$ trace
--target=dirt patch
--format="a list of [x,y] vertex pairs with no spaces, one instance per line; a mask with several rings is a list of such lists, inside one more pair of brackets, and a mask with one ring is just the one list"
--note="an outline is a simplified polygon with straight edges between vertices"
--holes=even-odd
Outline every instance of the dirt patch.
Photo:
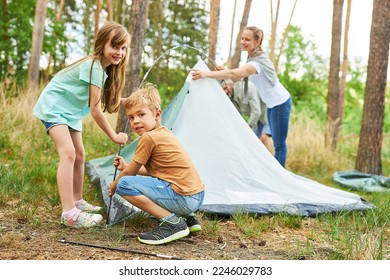
[[[311,237],[313,228],[315,224],[309,219],[305,221],[304,227],[296,230],[274,227],[261,233],[255,237],[247,237],[235,223],[228,219],[219,220],[217,232],[212,232],[209,228],[201,233],[189,236],[165,245],[156,246],[146,245],[137,241],[137,235],[146,228],[133,228],[127,221],[110,227],[106,227],[90,229],[72,229],[61,226],[58,220],[50,215],[42,222],[26,221],[22,219],[15,219],[13,215],[6,215],[2,208],[0,218],[0,259],[7,260],[122,260],[129,259],[146,260],[167,259],[158,255],[182,259],[207,260],[278,260],[301,259],[328,259],[329,254],[335,251],[332,247],[323,242],[314,242]],[[145,227],[153,227],[157,221],[152,221]],[[79,244],[68,244],[60,241],[63,240]],[[310,250],[305,249],[310,242]],[[94,245],[108,248],[95,248]],[[202,224],[206,222],[201,220]]]

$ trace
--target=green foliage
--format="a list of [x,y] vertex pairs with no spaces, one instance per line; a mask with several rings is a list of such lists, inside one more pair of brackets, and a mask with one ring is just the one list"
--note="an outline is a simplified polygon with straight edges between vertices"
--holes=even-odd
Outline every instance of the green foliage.
[[33,0],[27,0],[23,1],[19,0],[17,1],[8,1],[6,10],[2,12],[2,16],[0,16],[0,41],[0,79],[3,80],[7,75],[7,78],[14,78],[18,81],[23,81],[26,76],[29,59],[29,52],[31,47],[32,29],[32,25],[34,21],[35,1]]
[[[292,96],[294,109],[295,113],[303,113],[315,119],[321,123],[325,122],[327,107],[328,61],[317,54],[315,44],[309,39],[304,38],[301,32],[301,28],[296,26],[290,26],[289,32],[279,65],[279,78],[282,84],[288,89]],[[358,134],[360,130],[363,109],[365,89],[365,84],[367,67],[362,62],[360,58],[349,62],[343,116],[343,121],[342,126],[344,134]],[[385,115],[389,115],[390,105],[390,87],[387,86],[385,105]],[[385,117],[383,131],[387,134],[390,130],[390,118]]]
[[[147,70],[153,62],[163,54],[160,61],[154,65],[152,70],[148,78],[148,81],[158,85],[163,93],[169,100],[173,98],[180,89],[187,74],[189,69],[195,65],[201,54],[192,48],[198,49],[200,52],[205,53],[207,48],[207,22],[206,1],[191,0],[189,1],[165,1],[151,0],[149,10],[149,24],[146,36],[146,46],[145,48],[147,57],[146,61],[151,61],[142,67]],[[168,52],[171,48],[179,46],[188,45],[193,48],[180,47]]]
[[320,117],[324,120],[326,113],[327,83],[327,61],[320,56],[316,54],[316,48],[313,42],[303,37],[301,32],[301,28],[296,26],[290,26],[288,36],[283,51],[283,55],[279,64],[279,78],[282,84],[288,89],[292,96],[294,108],[297,112],[308,111],[312,114]]
[[[17,83],[22,83],[26,80],[32,39],[36,2],[35,0],[16,0],[12,1],[6,1],[5,8],[0,19],[0,45],[0,80],[8,79]],[[65,1],[65,6],[62,17],[58,22],[56,19],[56,13],[54,3],[49,0],[47,11],[45,30],[42,52],[47,55],[52,54],[55,71],[64,66],[69,53],[69,43],[74,41],[69,34],[79,17],[75,16],[75,11],[79,10],[77,6],[76,0]]]

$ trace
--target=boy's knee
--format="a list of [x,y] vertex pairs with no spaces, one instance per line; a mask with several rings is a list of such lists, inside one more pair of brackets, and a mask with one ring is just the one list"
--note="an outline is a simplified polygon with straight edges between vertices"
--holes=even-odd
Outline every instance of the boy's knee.
[[117,190],[123,189],[124,182],[125,182],[123,177],[119,179],[117,185]]

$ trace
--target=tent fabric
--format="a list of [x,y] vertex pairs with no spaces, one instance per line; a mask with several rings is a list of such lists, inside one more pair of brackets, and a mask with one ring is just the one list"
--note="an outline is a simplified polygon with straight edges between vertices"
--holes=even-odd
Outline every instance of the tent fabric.
[[[223,91],[218,81],[211,79],[193,80],[189,74],[183,87],[163,113],[162,123],[173,131],[189,154],[195,165],[206,188],[204,202],[200,210],[206,212],[227,215],[240,211],[251,213],[268,214],[284,212],[289,214],[305,216],[311,216],[321,213],[343,211],[372,209],[372,205],[356,194],[330,187],[304,177],[295,174],[282,167],[256,136]],[[106,205],[109,200],[107,196],[107,187],[112,180],[115,169],[112,164],[114,155],[92,160],[87,163],[87,169],[92,180],[100,184]],[[114,195],[111,214],[114,224],[138,210]],[[138,138],[122,150],[122,156],[128,161],[133,155]],[[205,71],[209,70],[201,59],[194,67]]]
[[345,187],[346,187],[367,192],[390,192],[390,178],[384,176],[373,174],[365,173],[354,170],[347,171],[339,171],[334,173],[332,177],[334,181]]

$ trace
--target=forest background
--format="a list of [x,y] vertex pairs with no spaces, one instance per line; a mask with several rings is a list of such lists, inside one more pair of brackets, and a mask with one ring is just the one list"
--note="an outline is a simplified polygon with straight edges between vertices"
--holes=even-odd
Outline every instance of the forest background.
[[[201,58],[213,68],[211,61],[216,61],[220,11],[225,0],[150,1],[82,0],[7,0],[1,2],[0,33],[0,113],[1,123],[0,150],[0,182],[3,190],[0,194],[1,219],[0,246],[10,253],[6,258],[13,258],[12,253],[26,241],[14,235],[20,225],[34,231],[48,220],[54,220],[59,211],[59,199],[56,189],[55,173],[57,162],[53,145],[48,137],[43,137],[41,124],[30,113],[40,91],[53,75],[74,59],[75,52],[81,56],[91,53],[96,30],[107,20],[115,20],[127,27],[132,35],[131,54],[125,95],[130,95],[151,68],[147,81],[159,85],[164,109],[180,89],[191,67]],[[390,176],[390,120],[388,116],[390,108],[390,93],[387,80],[389,37],[389,0],[374,0],[368,61],[348,60],[348,11],[354,1],[333,0],[332,26],[324,32],[332,32],[332,42],[329,48],[330,57],[318,54],[315,43],[303,35],[301,27],[290,23],[278,28],[278,10],[283,1],[271,1],[271,30],[267,30],[265,49],[274,62],[280,81],[292,93],[293,107],[288,143],[290,149],[286,167],[293,172],[336,187],[330,178],[335,171],[356,169],[364,172]],[[294,258],[303,255],[307,258],[389,259],[389,195],[364,193],[352,189],[379,207],[370,218],[357,219],[354,213],[336,220],[331,217],[325,223],[342,223],[354,227],[331,233],[331,250],[317,250],[303,246],[302,252],[289,248],[286,254],[274,258]],[[88,160],[115,153],[118,147],[113,146],[94,125],[91,119],[86,118],[84,140]],[[253,219],[244,215],[234,219],[238,232],[250,239],[275,228],[271,221],[255,234],[242,227],[245,223],[264,222],[263,218]],[[240,34],[231,37],[230,55],[226,60],[225,67],[234,67],[243,62],[239,44]],[[283,227],[313,230],[312,222],[306,224],[303,218],[281,216]],[[204,216],[206,238],[219,240],[220,222]],[[242,12],[235,15],[241,24],[234,29],[239,30],[248,22],[252,1],[246,0]],[[122,111],[108,117],[119,132],[124,128],[124,116]],[[99,191],[91,190],[87,194],[92,200],[100,201]],[[362,238],[367,230],[370,234],[369,239]],[[368,246],[371,250],[367,256],[365,250]],[[41,214],[49,208],[51,213]],[[343,219],[353,219],[353,224]]]

